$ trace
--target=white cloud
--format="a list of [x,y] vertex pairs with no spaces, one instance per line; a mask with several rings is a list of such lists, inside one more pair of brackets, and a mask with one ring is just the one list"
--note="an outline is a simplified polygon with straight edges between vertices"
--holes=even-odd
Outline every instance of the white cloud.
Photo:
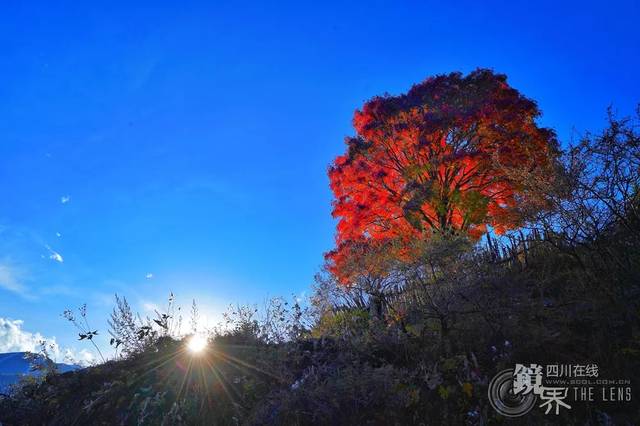
[[57,342],[55,337],[46,337],[37,332],[35,333],[23,330],[23,320],[14,320],[0,317],[0,353],[9,352],[23,352],[28,351],[35,352],[39,352],[41,348],[41,343],[44,342],[50,357],[57,362],[62,362],[74,364],[87,365],[94,363],[96,360],[95,356],[89,351],[85,349],[77,350],[70,348],[61,348]]
[[62,362],[70,364],[78,364],[84,366],[95,364],[98,361],[94,354],[86,349],[82,349],[77,351],[67,348],[64,352],[64,356]]
[[57,252],[53,250],[47,245],[45,246],[49,252],[49,258],[60,263],[63,263],[64,261],[63,257]]
[[60,198],[60,202],[63,204],[67,204],[71,199],[72,198],[68,195],[65,195]]
[[59,348],[54,338],[47,338],[38,333],[33,333],[22,330],[23,321],[0,318],[0,352],[14,352],[35,351],[39,350],[40,344],[44,341],[48,345],[53,345],[55,352],[59,352]]

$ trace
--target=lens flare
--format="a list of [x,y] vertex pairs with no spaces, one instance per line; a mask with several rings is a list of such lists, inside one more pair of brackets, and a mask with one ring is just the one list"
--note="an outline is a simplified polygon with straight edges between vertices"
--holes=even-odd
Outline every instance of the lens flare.
[[193,335],[189,340],[187,344],[187,348],[193,353],[196,354],[201,352],[206,348],[207,344],[207,340],[205,337],[198,335]]

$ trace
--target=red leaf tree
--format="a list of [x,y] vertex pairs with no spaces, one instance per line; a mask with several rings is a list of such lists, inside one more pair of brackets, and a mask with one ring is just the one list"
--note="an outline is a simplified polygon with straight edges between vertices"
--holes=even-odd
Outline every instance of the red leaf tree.
[[436,76],[414,86],[404,95],[374,97],[355,113],[353,122],[357,135],[346,138],[347,152],[336,158],[329,170],[330,185],[335,197],[333,216],[338,218],[336,248],[326,255],[331,269],[342,281],[349,282],[348,264],[372,257],[372,253],[385,253],[386,259],[394,246],[397,256],[408,256],[408,248],[412,241],[428,239],[433,233],[462,232],[475,239],[486,233],[488,224],[498,233],[517,227],[523,218],[518,206],[526,203],[529,196],[526,180],[513,177],[531,175],[549,169],[558,150],[554,132],[535,123],[540,114],[535,102],[525,97],[508,85],[506,76],[482,68],[464,76],[460,72]]

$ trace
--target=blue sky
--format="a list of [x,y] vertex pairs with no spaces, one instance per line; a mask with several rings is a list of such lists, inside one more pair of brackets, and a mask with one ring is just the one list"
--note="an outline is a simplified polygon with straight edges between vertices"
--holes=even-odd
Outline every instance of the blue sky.
[[[640,62],[639,3],[610,1],[600,5],[577,2],[457,2],[368,2],[269,3],[198,2],[109,2],[105,6],[39,2],[5,3],[0,19],[0,245],[0,318],[20,321],[21,332],[54,336],[61,345],[79,347],[72,328],[59,317],[64,308],[87,303],[94,326],[106,334],[105,320],[115,293],[125,295],[140,312],[164,301],[171,289],[186,307],[194,296],[213,321],[228,303],[260,302],[269,296],[307,293],[334,236],[326,167],[343,149],[343,136],[351,134],[351,113],[368,98],[386,92],[398,94],[431,74],[488,67],[507,74],[512,85],[538,102],[544,113],[542,124],[555,128],[564,143],[576,132],[601,129],[607,106],[612,105],[623,114],[631,114],[640,98],[638,75]],[[0,329],[0,351],[18,347],[5,342]]]

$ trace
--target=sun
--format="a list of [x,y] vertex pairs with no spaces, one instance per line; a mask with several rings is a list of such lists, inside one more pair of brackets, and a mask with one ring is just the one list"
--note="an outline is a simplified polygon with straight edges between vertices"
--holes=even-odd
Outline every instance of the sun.
[[187,347],[192,353],[196,354],[201,352],[206,348],[207,344],[207,339],[204,337],[200,335],[193,335],[189,340],[187,344]]

